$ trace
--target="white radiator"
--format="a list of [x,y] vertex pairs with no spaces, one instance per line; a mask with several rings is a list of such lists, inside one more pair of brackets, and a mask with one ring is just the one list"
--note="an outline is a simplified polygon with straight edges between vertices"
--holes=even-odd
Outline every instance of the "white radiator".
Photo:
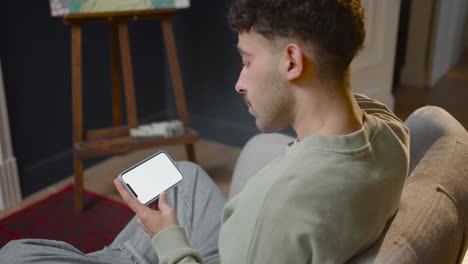
[[16,159],[13,157],[3,161],[0,164],[0,210],[8,208],[17,204],[21,201],[21,195],[16,164]]
[[15,158],[13,154],[10,134],[6,100],[3,83],[1,63],[0,61],[0,210],[5,209],[17,204],[22,200],[19,182],[19,177]]

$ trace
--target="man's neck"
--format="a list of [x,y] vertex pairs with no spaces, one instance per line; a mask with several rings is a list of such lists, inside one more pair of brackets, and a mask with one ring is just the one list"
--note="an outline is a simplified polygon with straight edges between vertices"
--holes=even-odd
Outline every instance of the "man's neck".
[[298,89],[296,95],[296,108],[294,112],[294,120],[292,125],[297,135],[299,141],[314,134],[325,135],[343,135],[352,133],[361,129],[363,124],[363,114],[349,89],[341,88],[330,91],[326,91],[327,87],[322,87],[317,89]]

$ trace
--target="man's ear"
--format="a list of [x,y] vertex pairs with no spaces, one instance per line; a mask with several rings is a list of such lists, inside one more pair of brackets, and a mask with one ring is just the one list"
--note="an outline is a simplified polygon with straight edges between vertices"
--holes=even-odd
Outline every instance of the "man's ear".
[[290,43],[285,48],[285,56],[286,62],[285,60],[286,66],[286,76],[288,80],[293,80],[299,78],[302,74],[304,70],[304,66],[305,59],[304,54],[301,48],[301,47],[296,44]]

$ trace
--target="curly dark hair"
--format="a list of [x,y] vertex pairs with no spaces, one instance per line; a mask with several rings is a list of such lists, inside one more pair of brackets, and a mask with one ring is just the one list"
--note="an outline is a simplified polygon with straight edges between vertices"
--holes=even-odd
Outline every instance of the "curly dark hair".
[[229,10],[228,19],[231,28],[238,32],[254,30],[268,39],[272,40],[279,37],[301,41],[312,48],[313,57],[318,67],[321,79],[347,78],[347,74],[350,63],[362,47],[365,38],[364,17],[364,11],[359,0],[237,0]]

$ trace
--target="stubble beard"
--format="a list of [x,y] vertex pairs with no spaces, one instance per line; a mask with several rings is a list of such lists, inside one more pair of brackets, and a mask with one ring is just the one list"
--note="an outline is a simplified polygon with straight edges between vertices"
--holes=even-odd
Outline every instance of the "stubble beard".
[[255,111],[256,125],[259,130],[265,133],[270,133],[275,132],[287,127],[290,123],[292,103],[292,95],[288,92],[288,87],[284,80],[280,78],[278,73],[272,69],[267,77],[265,82],[259,91],[264,94],[260,100],[259,108]]

